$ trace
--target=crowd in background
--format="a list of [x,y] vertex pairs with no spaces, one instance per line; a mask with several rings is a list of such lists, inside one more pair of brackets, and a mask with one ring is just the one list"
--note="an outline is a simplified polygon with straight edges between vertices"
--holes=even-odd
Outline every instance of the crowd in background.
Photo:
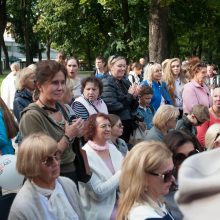
[[[166,59],[163,63],[147,62],[142,58],[137,62],[133,62],[128,65],[125,57],[118,55],[111,55],[107,61],[99,55],[95,61],[96,70],[89,76],[83,77],[79,75],[79,60],[75,57],[70,57],[64,60],[60,52],[56,61],[41,61],[22,69],[15,63],[11,65],[12,72],[3,80],[1,88],[0,109],[0,155],[15,154],[12,142],[17,150],[17,171],[25,176],[26,180],[13,202],[9,216],[10,220],[23,219],[64,219],[125,220],[164,219],[168,220],[195,219],[206,219],[209,213],[213,219],[218,219],[219,213],[218,208],[214,209],[211,205],[219,202],[218,198],[211,198],[208,205],[205,199],[210,197],[215,192],[219,195],[220,189],[215,182],[219,180],[220,176],[217,171],[220,167],[217,157],[210,158],[214,153],[202,151],[212,150],[216,155],[220,154],[219,150],[214,148],[220,147],[220,81],[217,65],[204,63],[196,56],[182,62],[177,58]],[[197,217],[196,209],[200,204],[207,208],[207,214],[201,209]],[[189,178],[195,181],[195,185],[189,185]],[[203,161],[211,163],[209,167],[204,166]],[[205,171],[210,168],[213,172]],[[193,204],[190,209],[189,204]]]

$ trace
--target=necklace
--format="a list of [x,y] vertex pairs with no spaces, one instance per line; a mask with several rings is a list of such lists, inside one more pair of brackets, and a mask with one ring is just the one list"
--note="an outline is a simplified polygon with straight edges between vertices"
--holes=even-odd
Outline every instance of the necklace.
[[214,106],[211,107],[214,114],[218,117],[220,117],[220,112],[215,111],[213,107]]
[[39,99],[38,98],[39,102],[44,106],[42,108],[45,110],[47,110],[55,113],[59,111],[59,108],[56,102],[55,107],[56,108],[50,107],[45,104]]

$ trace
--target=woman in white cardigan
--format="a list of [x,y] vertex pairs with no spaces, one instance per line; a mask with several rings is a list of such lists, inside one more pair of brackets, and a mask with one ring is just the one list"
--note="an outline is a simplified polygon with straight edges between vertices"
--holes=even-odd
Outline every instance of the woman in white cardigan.
[[90,116],[87,122],[85,132],[85,138],[90,141],[82,148],[86,151],[90,168],[93,174],[89,182],[87,183],[79,183],[79,187],[82,203],[83,204],[86,217],[86,220],[108,220],[115,219],[116,215],[117,205],[117,191],[119,183],[120,171],[123,158],[122,154],[120,153],[114,145],[108,142],[111,136],[111,125],[108,116],[102,113],[98,113]]

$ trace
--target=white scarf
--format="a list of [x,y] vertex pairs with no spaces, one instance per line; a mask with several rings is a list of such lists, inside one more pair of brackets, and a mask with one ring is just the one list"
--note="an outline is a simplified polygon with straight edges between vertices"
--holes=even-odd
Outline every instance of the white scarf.
[[36,189],[38,193],[48,198],[48,212],[54,216],[55,216],[57,220],[79,220],[79,218],[77,214],[73,208],[70,204],[61,185],[57,180],[55,184],[55,189],[53,190],[42,188],[38,186],[32,181],[32,183]]

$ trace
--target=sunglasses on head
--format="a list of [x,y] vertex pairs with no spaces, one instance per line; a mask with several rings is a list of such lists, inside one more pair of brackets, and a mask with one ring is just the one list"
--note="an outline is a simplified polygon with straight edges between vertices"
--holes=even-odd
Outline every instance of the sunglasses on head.
[[163,174],[156,173],[152,172],[149,172],[149,174],[154,176],[158,176],[162,178],[164,183],[169,182],[172,180],[174,172],[174,170],[171,170]]
[[61,152],[60,151],[56,151],[53,156],[47,156],[45,160],[41,162],[43,163],[41,164],[43,164],[49,167],[50,166],[52,166],[54,162],[54,160],[59,161],[61,156]]
[[192,151],[188,153],[190,154],[186,155],[182,153],[178,153],[174,154],[173,159],[175,164],[179,164],[179,165],[187,158],[195,154],[199,153],[200,152],[196,149],[195,149]]

